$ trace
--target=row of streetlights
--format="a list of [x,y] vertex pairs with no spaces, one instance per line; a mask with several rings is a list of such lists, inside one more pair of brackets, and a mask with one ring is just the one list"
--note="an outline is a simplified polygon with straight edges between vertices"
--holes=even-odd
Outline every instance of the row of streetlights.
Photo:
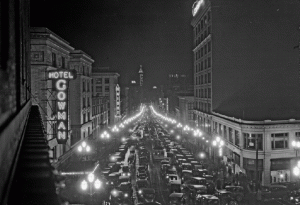
[[[178,129],[182,128],[181,129],[181,135],[184,133],[182,132],[188,133],[192,131],[194,135],[194,137],[198,137],[206,141],[204,142],[209,143],[209,140],[205,138],[200,130],[195,128],[195,129],[190,127],[187,125],[183,126],[180,122],[178,123],[173,119],[162,115],[154,110],[154,109],[152,106],[150,107],[155,115],[159,117],[163,120],[170,122],[173,124],[178,124],[174,127]],[[212,146],[218,148],[219,152],[219,156],[222,156],[223,154],[223,147],[225,143],[224,142],[221,138],[220,136],[216,136],[212,141],[211,139]],[[182,137],[178,135],[177,134],[176,139],[178,140]],[[213,151],[214,153],[214,150]]]

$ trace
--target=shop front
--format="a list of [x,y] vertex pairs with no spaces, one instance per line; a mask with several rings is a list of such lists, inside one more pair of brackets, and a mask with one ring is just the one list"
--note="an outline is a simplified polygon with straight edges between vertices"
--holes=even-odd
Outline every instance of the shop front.
[[[243,158],[243,168],[245,169],[247,177],[249,181],[254,181],[255,179],[255,174],[256,168],[255,161],[257,160],[248,158]],[[263,159],[258,159],[258,165],[257,174],[259,182],[262,183],[263,164]]]
[[291,180],[291,173],[290,169],[291,165],[291,159],[289,158],[283,158],[281,159],[271,159],[271,165],[270,172],[271,170],[270,179],[270,183],[286,182],[290,182]]
[[224,148],[224,155],[223,160],[228,168],[232,174],[236,174],[236,173],[240,172],[240,150],[231,144],[227,142],[226,141]]

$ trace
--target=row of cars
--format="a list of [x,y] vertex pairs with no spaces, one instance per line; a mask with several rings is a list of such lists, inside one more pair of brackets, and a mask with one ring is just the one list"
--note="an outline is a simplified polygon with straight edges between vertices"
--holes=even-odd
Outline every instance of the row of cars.
[[158,123],[156,123],[157,137],[166,153],[166,157],[160,163],[160,172],[162,180],[165,182],[166,188],[169,192],[169,205],[186,204],[227,204],[236,204],[243,199],[244,193],[242,187],[226,187],[226,190],[217,190],[214,183],[213,176],[208,173],[203,162],[196,159],[192,153],[177,142],[172,135],[171,135]]
[[137,146],[138,147],[137,154],[139,160],[137,162],[136,179],[137,203],[138,205],[151,204],[155,204],[157,205],[162,204],[156,201],[156,190],[152,187],[152,183],[151,183],[149,166],[151,161],[150,158],[151,158],[150,153],[146,148],[146,144],[149,143],[149,139],[153,134],[153,129],[152,131],[148,123],[145,123],[144,125],[139,128],[143,131],[144,135],[140,138],[138,143]]
[[[134,146],[136,142],[129,136],[124,139],[117,152],[111,154],[109,158],[111,162],[107,166],[107,167],[102,170],[102,174],[103,174],[106,180],[105,186],[106,194],[106,199],[104,203],[106,205],[133,205],[134,203],[133,199],[132,178],[134,171],[134,165],[136,160],[135,157],[135,150]],[[137,132],[138,128],[137,124],[132,131],[131,135]]]

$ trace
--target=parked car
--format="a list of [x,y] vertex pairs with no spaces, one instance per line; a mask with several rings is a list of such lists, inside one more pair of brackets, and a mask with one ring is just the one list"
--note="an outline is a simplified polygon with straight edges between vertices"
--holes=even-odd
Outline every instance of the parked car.
[[192,170],[182,170],[181,177],[182,182],[183,182],[191,178],[192,176],[193,178]]
[[217,196],[220,200],[220,204],[223,205],[238,205],[238,203],[234,197],[233,199],[232,193],[228,191],[224,190],[217,190],[214,195]]
[[196,197],[195,202],[196,200],[195,204],[198,205],[220,205],[220,199],[217,197],[213,195],[206,195],[198,194]]
[[280,185],[271,185],[269,186],[262,186],[262,190],[261,188],[262,194],[262,200],[279,199],[287,199],[288,197],[288,192],[289,192],[286,186]]
[[168,185],[168,189],[170,194],[175,192],[177,193],[181,193],[181,183],[178,181],[171,181]]
[[231,192],[233,197],[234,198],[239,202],[240,202],[244,199],[245,195],[245,192],[243,187],[241,186],[227,186],[226,185],[225,190]]
[[183,193],[173,193],[169,195],[169,204],[172,205],[186,205],[187,203],[187,196]]
[[146,203],[150,202],[154,202],[155,200],[155,189],[151,188],[143,188],[142,187],[141,192],[140,200]]

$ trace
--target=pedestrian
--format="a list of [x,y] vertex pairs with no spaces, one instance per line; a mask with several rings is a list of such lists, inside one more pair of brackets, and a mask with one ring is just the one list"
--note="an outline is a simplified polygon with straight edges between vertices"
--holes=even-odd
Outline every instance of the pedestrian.
[[257,192],[256,197],[256,198],[259,203],[262,199],[262,193],[260,187]]

